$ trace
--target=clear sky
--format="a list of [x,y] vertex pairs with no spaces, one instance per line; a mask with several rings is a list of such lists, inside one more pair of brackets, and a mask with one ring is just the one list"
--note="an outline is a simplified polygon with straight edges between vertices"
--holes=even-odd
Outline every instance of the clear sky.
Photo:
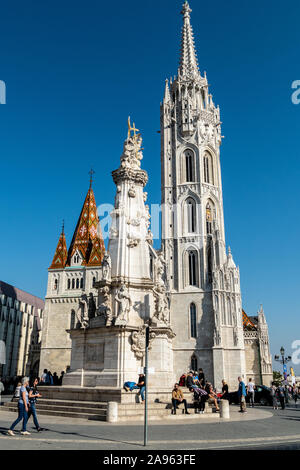
[[[48,267],[53,257],[63,218],[68,242],[72,236],[88,187],[90,166],[96,170],[94,188],[97,204],[113,202],[115,189],[110,172],[117,167],[127,129],[127,115],[131,116],[143,135],[144,158],[142,164],[151,177],[147,188],[150,203],[160,202],[160,136],[157,132],[160,125],[159,105],[162,98],[165,78],[177,73],[182,19],[180,13],[182,2],[177,0],[116,2],[71,0],[45,2],[18,0],[1,4],[0,53],[0,80],[6,81],[7,105],[0,105],[1,205],[1,252],[0,279],[41,297],[45,296]],[[299,185],[300,161],[299,142],[300,106],[292,103],[292,82],[300,79],[299,1],[257,0],[248,1],[238,0],[206,2],[191,0],[192,22],[201,73],[206,70],[215,103],[220,105],[224,139],[221,150],[226,239],[240,268],[244,310],[252,316],[263,302],[269,326],[272,352],[276,353],[283,344],[291,354],[291,342],[300,338],[299,317],[299,274],[300,258]]]

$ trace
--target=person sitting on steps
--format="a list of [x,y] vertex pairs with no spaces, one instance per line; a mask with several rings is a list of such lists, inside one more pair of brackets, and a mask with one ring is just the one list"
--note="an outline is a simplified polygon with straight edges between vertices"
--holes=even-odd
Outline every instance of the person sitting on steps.
[[172,410],[172,414],[176,414],[176,410],[181,403],[183,403],[185,411],[184,410],[185,414],[189,414],[188,410],[187,409],[187,403],[185,399],[184,398],[183,393],[179,387],[178,383],[175,383],[174,388],[172,392],[172,404],[173,408]]

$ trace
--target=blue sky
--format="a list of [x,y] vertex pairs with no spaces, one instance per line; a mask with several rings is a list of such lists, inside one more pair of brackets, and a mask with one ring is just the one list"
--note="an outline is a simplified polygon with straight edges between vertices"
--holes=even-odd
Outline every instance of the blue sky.
[[[147,189],[150,203],[160,202],[160,160],[159,105],[162,98],[165,78],[177,73],[181,24],[181,1],[167,0],[157,3],[149,1],[114,2],[70,0],[46,2],[16,0],[1,5],[0,52],[0,77],[7,85],[7,105],[0,105],[1,205],[1,252],[0,279],[39,296],[45,296],[48,267],[52,258],[64,218],[68,242],[72,235],[88,186],[90,166],[96,170],[94,188],[97,204],[113,202],[115,188],[110,174],[118,165],[126,132],[127,116],[131,115],[143,135],[144,158],[143,167],[148,171],[150,179]],[[190,1],[200,71],[206,70],[215,103],[220,105],[224,139],[221,150],[226,239],[240,268],[244,309],[254,315],[262,302],[268,319],[273,354],[283,345],[290,354],[292,341],[299,338],[299,267],[300,263],[299,182],[300,165],[299,144],[300,105],[291,104],[292,82],[300,79],[299,52],[299,2],[271,0],[202,2]]]

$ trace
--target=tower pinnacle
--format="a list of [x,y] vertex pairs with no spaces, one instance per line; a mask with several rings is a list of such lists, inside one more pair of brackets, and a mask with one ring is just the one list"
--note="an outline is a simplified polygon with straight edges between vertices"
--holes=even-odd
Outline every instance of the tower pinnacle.
[[191,10],[187,1],[183,5],[181,13],[183,16],[183,22],[181,44],[181,49],[180,64],[179,71],[182,78],[187,79],[193,79],[198,75],[200,75],[194,42],[193,30],[190,21],[190,14]]

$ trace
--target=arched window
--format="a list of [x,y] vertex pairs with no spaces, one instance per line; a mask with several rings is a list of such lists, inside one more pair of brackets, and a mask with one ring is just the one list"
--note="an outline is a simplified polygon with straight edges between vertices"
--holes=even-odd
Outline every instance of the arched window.
[[189,279],[189,285],[193,286],[197,286],[197,282],[198,276],[197,277],[198,265],[198,255],[196,251],[189,251],[188,254],[188,262],[189,272],[189,276],[188,281]]
[[191,370],[196,371],[198,370],[198,363],[197,358],[195,354],[193,354],[191,358]]
[[194,152],[189,149],[188,149],[184,152],[185,164],[185,170],[186,182],[192,182],[195,180],[194,173]]
[[73,277],[72,282],[72,289],[76,288],[75,287],[75,280]]
[[76,281],[76,289],[80,288],[79,287],[79,278],[77,278]]
[[213,163],[211,154],[205,151],[203,159],[204,169],[204,181],[205,183],[214,184],[213,169]]
[[55,279],[54,284],[54,290],[57,290],[58,286],[58,279]]
[[188,198],[185,205],[186,207],[186,211],[187,229],[188,233],[192,233],[196,232],[196,204],[193,198]]
[[192,338],[196,338],[197,337],[197,333],[196,314],[196,307],[194,303],[191,303],[190,306],[190,333]]
[[70,289],[71,287],[71,281],[72,280],[68,279],[67,284],[67,288]]
[[83,289],[83,277],[81,277],[80,282],[80,288]]
[[206,233],[208,234],[212,234],[212,227],[214,216],[214,210],[213,206],[211,202],[208,202],[206,206]]

